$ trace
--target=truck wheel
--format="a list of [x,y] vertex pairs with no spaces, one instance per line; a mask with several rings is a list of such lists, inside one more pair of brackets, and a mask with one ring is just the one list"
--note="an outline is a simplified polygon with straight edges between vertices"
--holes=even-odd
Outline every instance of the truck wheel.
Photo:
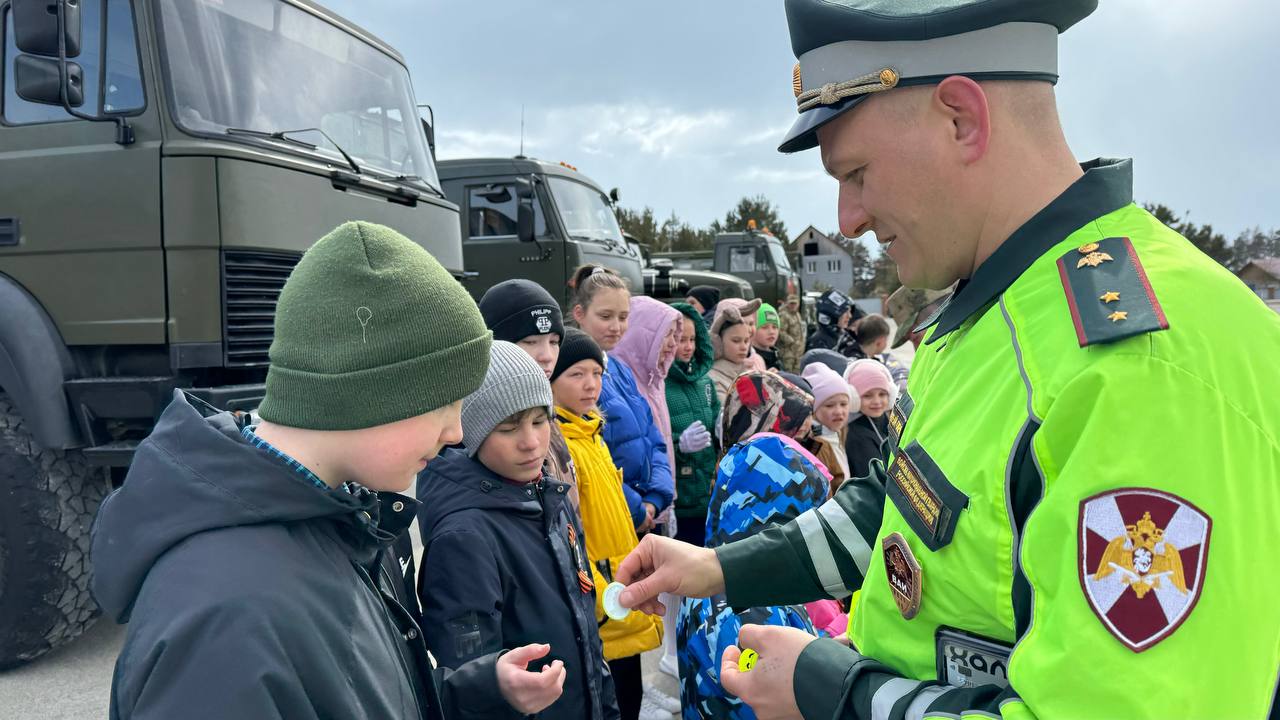
[[32,437],[8,395],[0,391],[0,670],[23,664],[76,637],[91,626],[100,611],[89,593],[90,567],[90,529],[94,515],[110,484],[102,470],[90,466],[80,452],[43,449]]

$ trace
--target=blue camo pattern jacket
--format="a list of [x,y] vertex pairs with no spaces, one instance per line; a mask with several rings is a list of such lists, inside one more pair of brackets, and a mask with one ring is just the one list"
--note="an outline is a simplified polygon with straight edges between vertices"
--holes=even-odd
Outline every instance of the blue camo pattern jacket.
[[[788,522],[825,501],[829,482],[803,449],[790,437],[766,433],[734,446],[719,464],[707,520],[707,547],[714,547],[750,536],[770,526]],[[724,649],[736,644],[742,624],[761,624],[793,627],[818,635],[802,605],[732,608],[723,594],[704,599],[684,599],[676,626],[683,720],[723,719],[754,720],[755,713],[738,699],[727,695],[720,683],[719,668]]]

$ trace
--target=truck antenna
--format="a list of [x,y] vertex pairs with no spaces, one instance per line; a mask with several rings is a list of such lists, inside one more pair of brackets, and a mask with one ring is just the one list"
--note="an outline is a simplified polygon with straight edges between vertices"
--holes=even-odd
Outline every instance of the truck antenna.
[[524,138],[525,116],[525,107],[522,102],[521,113],[520,140],[520,149],[518,157],[522,158],[525,157],[524,152]]

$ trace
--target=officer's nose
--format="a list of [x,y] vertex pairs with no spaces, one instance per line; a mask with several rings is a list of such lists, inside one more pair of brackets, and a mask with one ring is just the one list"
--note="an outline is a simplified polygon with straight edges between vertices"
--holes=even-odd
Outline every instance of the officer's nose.
[[838,199],[838,217],[841,234],[848,238],[857,238],[872,229],[872,218],[861,203],[860,189],[852,183],[841,183]]

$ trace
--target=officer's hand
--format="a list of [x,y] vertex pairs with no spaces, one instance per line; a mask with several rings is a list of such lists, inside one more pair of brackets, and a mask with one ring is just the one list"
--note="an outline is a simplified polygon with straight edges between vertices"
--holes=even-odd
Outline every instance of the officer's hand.
[[526,715],[539,713],[555,702],[561,695],[567,672],[561,660],[556,660],[542,668],[540,672],[531,672],[526,669],[529,662],[546,656],[550,650],[550,644],[534,644],[516,648],[500,656],[496,663],[497,681],[501,695],[508,704],[520,713]]
[[657,600],[659,593],[666,592],[681,596],[702,598],[724,591],[724,576],[718,559],[713,549],[699,547],[668,538],[651,534],[644,537],[639,544],[620,564],[615,574],[616,580],[628,586],[621,594],[620,601],[624,607],[638,609],[653,615],[662,615],[667,608]]
[[729,646],[723,654],[720,672],[721,682],[725,690],[741,699],[752,708],[759,720],[781,720],[801,717],[795,697],[793,682],[797,660],[806,646],[817,638],[797,629],[777,626],[743,625],[739,635],[739,646],[754,649],[759,656],[753,669],[745,673],[738,672],[738,662],[741,652],[738,646]]

